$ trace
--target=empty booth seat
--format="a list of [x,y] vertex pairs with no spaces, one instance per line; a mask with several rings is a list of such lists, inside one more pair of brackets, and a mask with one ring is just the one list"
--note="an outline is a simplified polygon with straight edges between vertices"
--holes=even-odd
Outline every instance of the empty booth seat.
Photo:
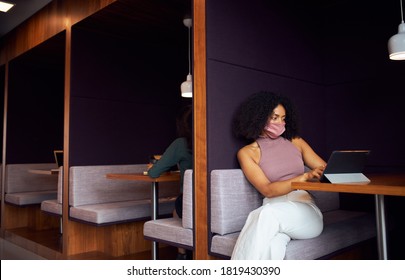
[[[141,173],[147,169],[147,164],[134,164],[132,165],[114,165],[92,166],[78,166],[70,167],[69,190],[70,218],[78,221],[85,222],[96,225],[108,225],[108,224],[150,219],[151,215],[151,182],[106,179],[106,174],[111,173]],[[179,182],[159,182],[159,215],[170,215],[174,207],[174,202],[179,193]]]
[[184,175],[183,192],[183,208],[182,219],[176,218],[170,218],[147,221],[144,225],[144,229],[143,231],[145,239],[163,243],[191,250],[194,248],[193,241],[193,191],[192,170],[186,170]]
[[19,206],[38,204],[45,200],[57,199],[57,183],[58,177],[54,175],[37,174],[32,172],[32,170],[50,170],[58,167],[53,163],[37,163],[35,164],[10,164],[6,165],[5,178],[5,202],[8,203]]
[[57,216],[62,216],[62,200],[63,188],[62,190],[63,182],[63,166],[59,167],[58,175],[57,192],[57,199],[47,200],[42,201],[41,206],[41,210],[50,214],[59,215]]

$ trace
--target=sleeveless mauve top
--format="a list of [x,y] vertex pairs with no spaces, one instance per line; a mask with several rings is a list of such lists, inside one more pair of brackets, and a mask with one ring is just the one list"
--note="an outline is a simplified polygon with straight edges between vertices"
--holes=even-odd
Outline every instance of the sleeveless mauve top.
[[290,141],[282,137],[280,137],[273,139],[266,137],[261,137],[256,140],[261,150],[261,157],[259,163],[260,166],[271,183],[272,182],[281,181],[289,179],[304,173],[304,164],[301,153],[295,145]]

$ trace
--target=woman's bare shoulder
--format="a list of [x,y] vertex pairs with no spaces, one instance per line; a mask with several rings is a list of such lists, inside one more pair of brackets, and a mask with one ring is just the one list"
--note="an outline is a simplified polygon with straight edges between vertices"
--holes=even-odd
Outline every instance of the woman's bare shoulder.
[[308,145],[303,138],[299,137],[296,137],[292,139],[291,142],[302,152],[305,147],[306,146]]
[[259,148],[259,146],[257,142],[256,141],[251,143],[247,145],[246,145],[239,150],[239,152],[248,153],[254,152],[258,150]]
[[254,159],[256,162],[260,156],[260,149],[258,144],[256,143],[258,142],[254,142],[252,143],[247,145],[241,148],[238,152],[238,158],[240,159],[248,157]]

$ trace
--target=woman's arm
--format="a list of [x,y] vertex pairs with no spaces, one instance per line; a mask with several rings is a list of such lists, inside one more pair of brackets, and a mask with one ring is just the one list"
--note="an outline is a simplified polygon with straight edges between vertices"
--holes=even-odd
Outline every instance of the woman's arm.
[[311,169],[321,168],[326,166],[326,162],[320,157],[319,157],[305,140],[301,138],[294,138],[293,140],[292,138],[292,143],[299,149],[302,155],[304,162],[305,165]]
[[154,164],[152,166],[148,171],[148,175],[153,178],[157,178],[158,177],[163,173],[168,171],[179,162],[181,155],[182,155],[181,150],[183,145],[182,141],[184,140],[180,138],[177,138],[177,139],[173,141],[165,151],[159,160]]

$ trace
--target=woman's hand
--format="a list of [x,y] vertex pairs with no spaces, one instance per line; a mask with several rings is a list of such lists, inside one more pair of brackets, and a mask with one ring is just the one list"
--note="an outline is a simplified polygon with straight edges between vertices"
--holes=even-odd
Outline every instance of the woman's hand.
[[321,166],[314,168],[314,169],[303,174],[302,179],[303,183],[304,182],[314,179],[320,179],[320,178],[322,175],[325,168],[325,166]]

